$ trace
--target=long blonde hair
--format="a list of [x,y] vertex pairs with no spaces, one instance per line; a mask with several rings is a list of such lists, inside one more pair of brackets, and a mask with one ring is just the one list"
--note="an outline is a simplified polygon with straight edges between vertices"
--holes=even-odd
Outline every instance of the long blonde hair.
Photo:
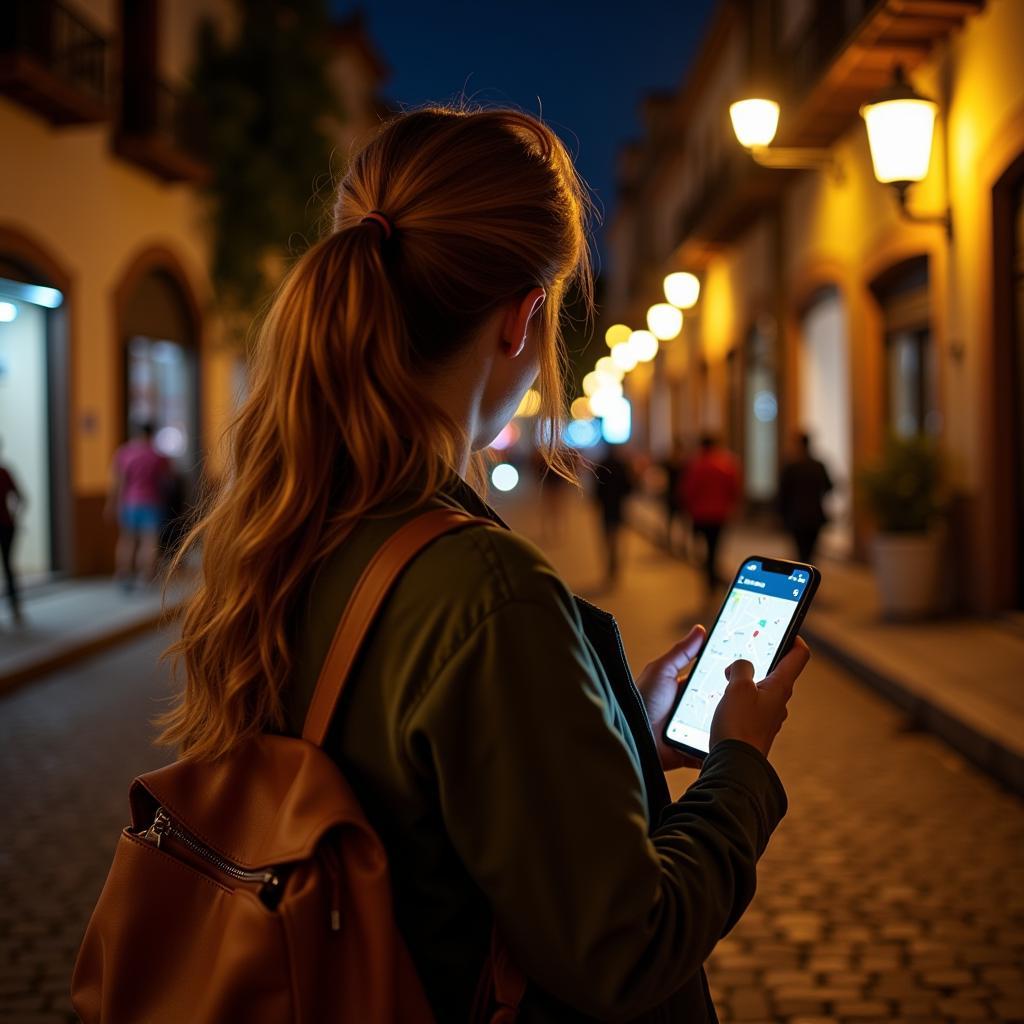
[[[180,638],[167,652],[185,671],[185,683],[172,708],[159,718],[162,745],[180,745],[183,756],[217,759],[253,733],[285,726],[281,692],[293,664],[289,621],[304,584],[370,510],[414,489],[413,504],[427,499],[452,472],[464,441],[457,426],[416,387],[417,380],[444,367],[471,338],[489,312],[539,285],[544,287],[540,381],[545,456],[553,472],[573,476],[559,439],[565,400],[566,357],[560,331],[560,309],[567,288],[575,284],[592,310],[592,282],[587,241],[588,196],[560,139],[536,118],[511,109],[465,110],[433,107],[393,118],[354,159],[336,194],[332,231],[306,251],[285,277],[258,330],[251,392],[229,429],[229,465],[224,481],[186,538],[171,572],[194,546],[202,544],[202,582],[184,610]],[[384,239],[380,223],[363,217],[378,209],[394,224],[393,238]]]

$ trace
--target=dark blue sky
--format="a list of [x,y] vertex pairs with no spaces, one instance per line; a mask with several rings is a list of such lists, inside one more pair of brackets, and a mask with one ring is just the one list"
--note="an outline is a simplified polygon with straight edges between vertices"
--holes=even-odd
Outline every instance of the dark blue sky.
[[616,153],[623,142],[640,135],[639,103],[646,92],[678,86],[698,46],[715,0],[593,0],[556,0],[509,3],[504,0],[362,0],[329,0],[332,11],[342,16],[361,5],[372,40],[393,71],[383,91],[390,100],[409,105],[448,100],[463,94],[484,103],[511,103],[543,116],[568,144],[581,174],[589,183],[607,222],[613,210]]

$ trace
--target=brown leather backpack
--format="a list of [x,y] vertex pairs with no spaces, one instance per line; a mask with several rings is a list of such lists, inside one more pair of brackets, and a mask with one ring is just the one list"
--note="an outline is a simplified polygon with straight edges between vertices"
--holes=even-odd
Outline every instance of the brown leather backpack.
[[[386,853],[337,765],[321,748],[341,692],[368,629],[397,577],[422,548],[448,531],[487,521],[444,508],[424,513],[400,528],[373,557],[349,599],[318,680],[300,739],[264,733],[216,763],[185,759],[134,779],[129,792],[132,824],[121,833],[110,872],[86,931],[72,980],[72,1002],[85,1024],[272,1024],[326,1022],[427,1024],[433,1018],[421,984],[394,921]],[[526,983],[495,937],[477,996],[474,1020],[513,1021]]]

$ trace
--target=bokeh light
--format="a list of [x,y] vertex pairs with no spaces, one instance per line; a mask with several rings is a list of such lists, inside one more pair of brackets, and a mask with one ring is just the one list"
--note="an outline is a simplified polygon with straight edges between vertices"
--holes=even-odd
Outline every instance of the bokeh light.
[[515,467],[507,463],[500,463],[494,467],[491,473],[491,483],[498,491],[507,492],[513,490],[517,485],[519,481],[519,474]]

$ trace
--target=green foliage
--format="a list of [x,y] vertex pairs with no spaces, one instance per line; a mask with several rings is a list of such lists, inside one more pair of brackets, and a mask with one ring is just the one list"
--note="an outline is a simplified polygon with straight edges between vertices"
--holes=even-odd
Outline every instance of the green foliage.
[[204,114],[203,143],[212,178],[207,188],[212,232],[212,275],[219,305],[227,312],[250,312],[275,282],[266,278],[267,258],[286,249],[292,236],[314,234],[321,211],[310,201],[329,166],[329,143],[317,127],[322,115],[340,113],[324,78],[328,21],[323,0],[235,0],[240,26],[236,37],[225,43],[209,18],[198,29],[196,64],[192,76],[194,93]]
[[864,496],[882,531],[888,533],[924,533],[944,508],[943,464],[941,455],[933,439],[923,436],[905,438],[893,436],[888,439],[882,458],[874,465],[865,469],[861,475]]

